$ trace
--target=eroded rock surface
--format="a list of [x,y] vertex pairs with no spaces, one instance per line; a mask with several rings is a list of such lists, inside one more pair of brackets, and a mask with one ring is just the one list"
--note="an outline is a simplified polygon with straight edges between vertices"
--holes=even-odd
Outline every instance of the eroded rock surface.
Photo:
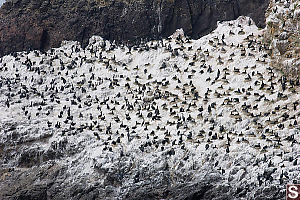
[[272,66],[280,70],[287,76],[291,78],[299,78],[300,74],[300,2],[297,0],[285,1],[287,0],[281,0],[279,1],[271,1],[271,2],[267,11],[267,25],[265,33],[265,41],[267,45],[269,45],[270,50],[270,54],[272,58]]

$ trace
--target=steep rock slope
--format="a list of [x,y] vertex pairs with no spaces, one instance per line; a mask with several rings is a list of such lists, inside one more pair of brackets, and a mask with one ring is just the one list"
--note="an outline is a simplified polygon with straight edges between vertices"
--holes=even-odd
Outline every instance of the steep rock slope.
[[87,47],[83,50],[78,42],[63,42],[63,46],[43,53],[36,51],[15,53],[0,59],[0,157],[0,199],[223,199],[237,200],[248,199],[282,199],[285,195],[285,184],[299,180],[299,80],[291,81],[270,66],[271,61],[263,43],[263,30],[259,30],[250,18],[240,17],[236,20],[219,24],[217,29],[210,34],[198,40],[191,40],[185,37],[181,29],[167,39],[152,41],[131,47],[114,44],[99,37],[92,37]]
[[289,1],[283,0],[277,1],[271,1],[267,13],[267,25],[265,35],[265,41],[269,46],[272,59],[272,66],[280,70],[284,73],[291,78],[298,78],[300,75],[300,4],[299,0],[293,0]]
[[82,0],[78,1],[68,0],[9,0],[0,9],[0,56],[13,52],[24,50],[33,49],[47,50],[50,47],[58,47],[63,40],[71,40],[78,41],[85,46],[92,35],[99,35],[106,39],[121,41],[134,41],[144,38],[152,38],[165,37],[171,35],[177,28],[183,28],[187,35],[197,38],[208,33],[216,27],[216,22],[224,20],[232,20],[241,15],[247,15],[253,18],[256,23],[259,27],[264,27],[265,18],[264,14],[269,2],[269,0],[200,0],[120,0],[109,1],[107,0]]

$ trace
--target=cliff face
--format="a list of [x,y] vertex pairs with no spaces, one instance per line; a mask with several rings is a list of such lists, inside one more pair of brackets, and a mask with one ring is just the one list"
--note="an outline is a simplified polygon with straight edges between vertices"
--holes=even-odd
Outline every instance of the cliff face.
[[175,199],[183,200],[194,199],[198,200],[283,199],[285,195],[285,185],[299,178],[299,165],[298,150],[300,146],[298,111],[299,83],[284,82],[281,75],[269,66],[270,58],[265,50],[262,42],[264,30],[259,30],[248,17],[240,17],[236,20],[220,23],[213,32],[197,40],[187,39],[181,30],[176,31],[170,38],[152,41],[131,47],[116,45],[97,36],[91,38],[89,44],[85,49],[81,48],[78,42],[64,42],[62,47],[43,53],[38,51],[22,52],[0,58],[0,200],[47,200],[122,199],[126,200]]
[[271,1],[270,5],[267,11],[267,25],[265,33],[266,44],[269,45],[271,52],[272,66],[282,71],[287,76],[291,78],[299,78],[300,72],[300,9],[300,5],[299,1],[295,0],[289,1]]
[[113,1],[99,0],[82,0],[78,1],[64,0],[13,0],[5,3],[0,10],[0,56],[13,52],[31,49],[36,49],[45,50],[51,47],[58,47],[63,40],[75,40],[80,42],[85,46],[92,35],[99,35],[106,39],[120,41],[133,41],[143,38],[155,38],[169,36],[177,29],[182,28],[190,36],[197,38],[206,34],[216,27],[217,21],[230,20],[235,19],[241,15],[251,16],[259,27],[265,27],[265,12],[270,0],[222,0],[216,1],[212,0],[208,1],[204,0],[146,0],[132,1],[117,0]]

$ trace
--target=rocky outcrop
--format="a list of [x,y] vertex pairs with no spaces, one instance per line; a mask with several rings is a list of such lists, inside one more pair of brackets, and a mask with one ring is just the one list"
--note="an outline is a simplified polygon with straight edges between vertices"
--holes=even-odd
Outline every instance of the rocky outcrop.
[[271,1],[270,5],[267,11],[267,25],[265,35],[265,41],[267,45],[269,45],[271,51],[270,52],[272,60],[272,66],[283,72],[284,74],[290,78],[299,78],[300,74],[300,9],[300,5],[299,1],[295,0],[287,1],[283,0],[281,1]]
[[[285,185],[296,180],[299,174],[298,155],[299,144],[297,114],[299,83],[284,82],[277,84],[283,78],[269,66],[269,56],[264,50],[262,40],[263,30],[259,30],[248,17],[239,17],[237,20],[221,23],[215,31],[198,40],[192,40],[185,38],[183,31],[179,30],[168,39],[153,41],[131,48],[115,45],[96,36],[91,38],[88,47],[82,50],[78,42],[64,42],[62,47],[43,53],[36,51],[16,53],[0,59],[0,108],[1,112],[0,129],[0,200],[54,199],[167,199],[198,200],[283,199],[285,195]],[[175,117],[164,108],[164,104],[177,106]],[[240,88],[250,88],[245,99],[242,99]],[[141,82],[147,86],[145,95],[140,95]],[[212,92],[209,99],[203,98],[207,92],[206,87]],[[258,106],[258,93],[265,103]],[[151,119],[152,112],[162,118]],[[178,100],[178,104],[173,103],[178,95],[184,101]],[[220,80],[215,83],[209,81],[217,79],[219,69]],[[160,80],[172,81],[170,86]],[[287,89],[281,94],[283,83]],[[234,97],[238,103],[226,99]],[[272,108],[276,110],[270,119]],[[180,80],[173,77],[185,76]],[[272,138],[280,138],[281,142]],[[225,105],[227,101],[233,103]],[[145,114],[140,114],[142,109]]]
[[51,47],[58,47],[63,40],[75,40],[80,42],[84,45],[88,44],[88,39],[93,35],[99,35],[107,39],[119,41],[134,41],[144,38],[155,38],[168,36],[173,33],[176,29],[181,28],[190,36],[197,38],[209,32],[215,28],[217,21],[230,20],[235,19],[241,15],[247,15],[253,18],[257,25],[262,28],[265,24],[265,19],[264,14],[270,0],[208,0],[133,0],[129,1],[119,0],[110,1],[104,0],[85,0],[75,1],[67,0],[63,1],[59,0],[9,0],[0,8],[0,56],[13,52],[31,49],[47,50]]

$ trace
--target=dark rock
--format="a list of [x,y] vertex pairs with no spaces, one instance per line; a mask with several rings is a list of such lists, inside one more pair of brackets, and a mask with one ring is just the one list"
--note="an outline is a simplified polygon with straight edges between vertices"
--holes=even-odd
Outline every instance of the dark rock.
[[276,45],[277,48],[280,53],[280,55],[281,55],[285,54],[289,46],[289,41],[287,40],[281,40],[277,42]]
[[33,188],[22,190],[18,192],[20,194],[15,198],[18,200],[47,200],[47,188],[40,185],[36,186],[31,187]]
[[103,1],[106,3],[101,3],[95,0],[87,1],[83,0],[79,1],[73,1],[69,0],[63,1],[57,0],[49,1],[37,0],[33,1],[25,0],[18,0],[16,1],[7,1],[0,9],[0,56],[13,52],[31,49],[47,50],[52,47],[58,47],[62,40],[75,40],[81,42],[83,46],[87,45],[89,38],[93,35],[100,35],[105,39],[114,40],[121,42],[129,41],[133,42],[142,38],[153,38],[166,37],[172,34],[177,28],[183,28],[186,34],[194,38],[198,38],[208,33],[216,27],[217,21],[230,20],[235,19],[241,15],[247,15],[253,18],[256,23],[259,27],[265,27],[265,12],[270,0],[226,0],[216,1],[212,0],[208,1],[204,0],[163,0],[159,1],[155,0],[129,1],[131,2],[121,0],[115,1]]
[[255,194],[256,199],[262,200],[263,199],[269,199],[267,200],[276,199],[284,199],[285,195],[284,189],[285,190],[284,186],[280,186],[282,187],[280,189],[279,186],[271,185],[272,186],[268,186],[261,190],[257,190],[257,192]]
[[29,149],[31,150],[25,151],[21,154],[19,159],[18,162],[18,166],[20,167],[29,168],[35,165],[39,165],[40,163],[40,158],[41,152],[38,151],[34,149]]

